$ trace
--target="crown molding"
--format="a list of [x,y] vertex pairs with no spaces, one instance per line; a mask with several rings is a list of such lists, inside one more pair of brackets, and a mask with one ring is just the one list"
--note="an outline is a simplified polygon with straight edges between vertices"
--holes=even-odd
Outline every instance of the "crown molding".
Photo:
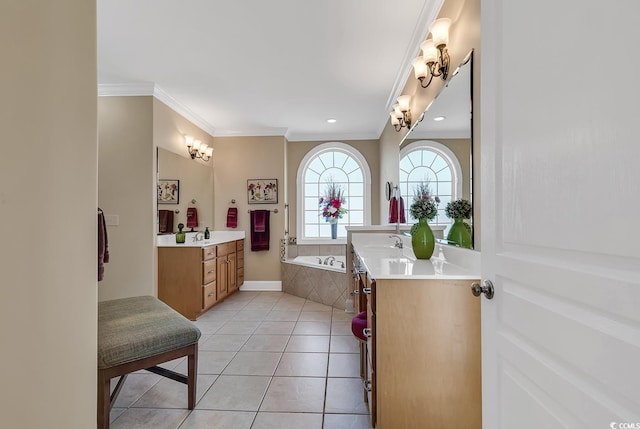
[[153,94],[155,85],[152,83],[122,83],[120,84],[98,84],[98,96],[152,96]]
[[215,134],[215,127],[203,118],[196,114],[183,103],[180,102],[170,95],[155,83],[124,83],[120,84],[98,84],[98,96],[153,96],[179,114],[212,136]]

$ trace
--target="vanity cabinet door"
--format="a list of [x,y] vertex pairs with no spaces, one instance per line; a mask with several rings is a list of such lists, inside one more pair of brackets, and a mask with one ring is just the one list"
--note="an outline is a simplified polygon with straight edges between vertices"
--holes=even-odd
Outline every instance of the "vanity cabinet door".
[[228,284],[227,280],[228,276],[228,266],[227,259],[226,255],[223,257],[218,257],[216,260],[216,280],[217,284],[218,300],[223,299],[228,293]]
[[237,283],[236,276],[237,272],[236,263],[236,253],[231,254],[227,255],[227,290],[229,294],[237,290]]

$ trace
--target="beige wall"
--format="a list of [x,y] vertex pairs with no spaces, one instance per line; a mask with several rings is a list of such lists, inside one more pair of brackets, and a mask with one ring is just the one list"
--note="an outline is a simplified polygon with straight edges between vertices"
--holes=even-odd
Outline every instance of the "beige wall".
[[[175,179],[180,180],[180,187],[179,204],[159,204],[158,209],[172,210],[180,213],[174,213],[174,227],[172,231],[176,232],[178,223],[183,223],[186,229],[187,222],[186,213],[188,207],[197,207],[199,226],[194,229],[204,231],[205,227],[213,228],[213,172],[210,161],[208,166],[194,161],[189,157],[184,157],[158,147],[158,174],[160,179]],[[191,201],[196,200],[195,206]]]
[[[214,225],[216,230],[226,230],[226,215],[232,199],[235,199],[238,210],[238,230],[244,230],[246,234],[245,257],[245,281],[280,281],[280,239],[284,238],[284,176],[285,138],[281,136],[274,137],[215,137],[213,144],[214,149],[213,160],[215,205],[214,216]],[[250,248],[250,223],[248,209],[274,209],[280,210],[278,214],[270,213],[270,251],[252,252]],[[279,195],[277,204],[248,204],[246,187],[248,179],[261,179],[278,178]]]
[[119,215],[119,226],[108,226],[110,261],[105,266],[105,277],[99,286],[99,301],[141,295],[156,295],[155,208],[155,151],[153,141],[153,97],[100,97],[98,101],[99,127],[99,172],[98,203],[106,215]]
[[0,148],[0,234],[2,241],[0,248],[0,334],[3,350],[0,368],[0,396],[2,428],[95,428],[96,398],[97,298],[97,217],[96,8],[95,1],[69,0],[58,2],[26,1],[3,2],[0,18],[0,50],[2,61],[0,69],[0,127],[3,141]]
[[[480,219],[481,199],[480,188],[481,178],[479,174],[480,168],[480,113],[479,109],[480,91],[480,0],[445,0],[437,18],[452,18],[448,49],[453,70],[463,61],[469,51],[474,50],[473,65],[473,94],[474,102],[473,121],[473,173],[474,225],[475,248],[479,250],[480,238]],[[406,135],[406,128],[396,133],[388,120],[380,139],[381,177],[380,199],[384,201],[384,189],[383,185],[387,180],[397,184],[399,180],[398,157],[400,144]],[[421,88],[412,71],[402,93],[412,95],[411,111],[414,118],[418,118],[421,111],[422,113],[439,92],[444,84],[443,80],[435,78],[429,88]],[[383,217],[386,210],[383,203],[380,209]],[[415,46],[416,57],[419,52],[419,46]]]
[[[296,237],[297,233],[296,231],[297,225],[296,217],[297,213],[297,177],[298,169],[302,160],[310,150],[321,144],[327,143],[327,141],[300,141],[296,142],[288,142],[287,147],[287,177],[288,183],[287,196],[290,209],[289,222],[290,225],[289,232],[290,237]],[[339,141],[358,150],[365,158],[370,168],[372,185],[371,186],[371,224],[379,224],[380,186],[379,174],[380,168],[380,153],[378,140],[353,140],[349,141]]]

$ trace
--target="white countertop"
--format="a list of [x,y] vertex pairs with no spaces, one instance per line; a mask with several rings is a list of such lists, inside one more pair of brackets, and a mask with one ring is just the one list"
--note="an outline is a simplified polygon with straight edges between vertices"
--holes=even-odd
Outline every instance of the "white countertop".
[[352,244],[367,272],[371,277],[377,280],[386,279],[440,279],[447,280],[480,279],[480,257],[479,252],[445,245],[437,244],[431,260],[421,260],[416,258],[411,247],[411,237],[402,236],[403,248],[394,247],[395,239],[385,234],[373,233],[353,233],[352,238]]
[[179,244],[175,242],[175,234],[157,235],[156,246],[159,247],[205,247],[231,241],[240,240],[245,238],[245,231],[211,231],[209,239],[195,242],[193,239],[196,233],[188,232],[186,234],[186,238],[185,243]]

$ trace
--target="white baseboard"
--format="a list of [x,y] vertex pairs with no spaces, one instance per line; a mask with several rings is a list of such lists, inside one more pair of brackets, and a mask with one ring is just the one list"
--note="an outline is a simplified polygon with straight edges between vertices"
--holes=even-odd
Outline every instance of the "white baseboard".
[[282,281],[245,281],[241,287],[240,286],[240,291],[278,291],[278,292],[282,291]]

